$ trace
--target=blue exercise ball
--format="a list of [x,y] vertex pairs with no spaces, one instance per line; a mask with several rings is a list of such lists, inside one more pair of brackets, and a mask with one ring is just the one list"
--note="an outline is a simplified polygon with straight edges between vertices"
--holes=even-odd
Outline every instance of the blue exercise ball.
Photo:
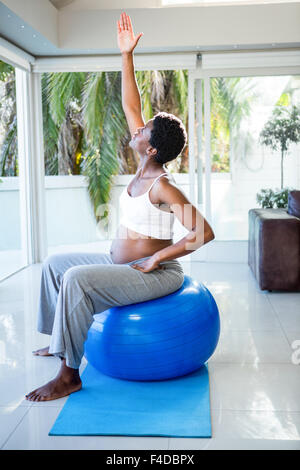
[[89,330],[87,339],[85,343],[85,356],[89,363],[104,374],[117,378],[138,381],[163,380],[182,376],[197,370],[206,362],[213,353],[217,345],[220,333],[220,321],[218,307],[210,291],[202,284],[185,274],[184,282],[180,288],[171,294],[143,302],[117,307],[113,307],[99,314],[94,315],[94,322]]

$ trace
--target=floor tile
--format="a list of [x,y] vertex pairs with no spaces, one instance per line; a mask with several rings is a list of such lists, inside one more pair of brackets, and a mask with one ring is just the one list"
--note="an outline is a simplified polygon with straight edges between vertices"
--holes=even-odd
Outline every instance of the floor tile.
[[[300,449],[300,413],[273,412],[271,411],[242,411],[214,410],[212,414],[212,439],[202,439],[170,438],[170,449],[175,450],[183,449],[236,448],[253,448],[250,443],[252,441],[256,445],[260,441],[268,441],[268,448],[275,449],[278,445],[281,449],[288,447],[288,440],[293,442],[293,448]],[[260,442],[260,449],[263,444]]]
[[8,438],[16,428],[23,418],[30,408],[27,407],[17,406],[19,407],[0,407],[0,424],[1,422],[0,431],[0,450]]
[[280,330],[270,331],[266,330],[260,331],[238,331],[225,329],[221,329],[220,339],[214,354],[210,359],[210,362],[245,363],[257,364],[258,363],[291,363],[291,355],[293,351],[284,333]]
[[291,364],[241,364],[208,362],[210,377],[211,407],[213,409],[255,411],[275,411],[300,412],[300,407],[299,393],[300,387],[300,375],[298,366]]
[[[20,331],[9,330],[4,332],[0,332],[0,360],[0,406],[16,406],[21,404],[24,406],[31,406],[32,402],[25,400],[24,395],[52,380],[60,369],[60,360],[55,357],[48,357],[34,356],[31,351],[49,345],[49,336],[34,332],[26,331],[21,335]],[[57,406],[64,404],[65,398],[62,399],[38,404],[44,406],[51,406],[54,402]],[[87,363],[83,357],[80,374]]]
[[[201,439],[187,439],[185,440],[170,438],[170,450],[247,450],[300,450],[300,445],[299,440],[278,440],[270,439],[272,440],[262,439],[229,439],[223,438]],[[192,455],[190,451],[188,455]]]
[[283,328],[287,330],[300,330],[300,292],[298,293],[269,293],[268,296],[270,303],[273,307]]
[[[295,342],[300,339],[300,293],[280,293],[261,291],[246,263],[222,263],[182,262],[184,272],[201,282],[210,290],[218,305],[221,321],[221,335],[217,349],[209,362],[213,439],[193,439],[108,436],[49,437],[48,432],[68,397],[48,402],[29,402],[23,399],[25,394],[51,380],[59,370],[59,359],[52,357],[44,358],[32,356],[32,350],[49,345],[49,336],[37,333],[36,325],[42,263],[28,267],[0,284],[0,444],[9,449],[169,449],[239,449],[299,449],[300,383],[300,347]],[[87,363],[83,358],[80,373]]]
[[[294,342],[299,342],[300,344],[300,329],[298,330],[296,330],[284,329],[284,332],[291,346]],[[294,347],[295,349],[297,345],[295,343]]]
[[215,410],[212,414],[212,421],[213,435],[216,437],[224,437],[227,439],[256,439],[293,440],[300,440],[300,412],[256,411],[243,411],[221,410]]
[[289,330],[285,330],[284,332],[291,347],[292,353],[292,355],[291,360],[294,365],[296,365],[300,366],[300,329],[299,331]]
[[282,328],[276,314],[265,296],[260,294],[252,295],[253,294],[242,295],[238,292],[225,293],[221,291],[217,292],[210,289],[216,301],[219,310],[221,322],[221,327],[225,329],[236,330],[277,330]]
[[27,361],[15,363],[11,362],[10,364],[2,365],[0,371],[0,406],[10,406],[15,407],[19,405],[27,406],[31,406],[32,402],[25,400],[25,395],[42,385],[53,379],[57,374],[59,367],[59,360],[56,358],[37,358],[39,361]]
[[151,449],[164,450],[168,450],[168,438],[158,437],[136,437],[114,436],[47,436],[61,409],[53,407],[31,407],[28,412],[20,424],[4,446],[4,450],[14,449],[29,450],[39,450],[37,449],[49,450],[53,449],[58,450],[66,450],[70,449],[83,450],[97,450],[101,449],[110,450]]
[[23,306],[22,310],[18,306],[18,302],[6,302],[4,306],[2,302],[0,305],[1,310],[0,313],[0,331],[12,330],[21,332],[20,334],[25,331],[36,331],[37,325],[37,305]]

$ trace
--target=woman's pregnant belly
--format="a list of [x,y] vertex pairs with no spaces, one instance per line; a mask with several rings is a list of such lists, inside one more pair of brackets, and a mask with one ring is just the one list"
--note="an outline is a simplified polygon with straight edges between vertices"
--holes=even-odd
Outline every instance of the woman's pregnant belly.
[[121,264],[145,257],[150,256],[164,248],[173,244],[173,239],[168,240],[152,238],[146,235],[140,234],[122,225],[120,225],[117,231],[116,237],[112,242],[110,250],[110,254],[112,259],[115,264]]

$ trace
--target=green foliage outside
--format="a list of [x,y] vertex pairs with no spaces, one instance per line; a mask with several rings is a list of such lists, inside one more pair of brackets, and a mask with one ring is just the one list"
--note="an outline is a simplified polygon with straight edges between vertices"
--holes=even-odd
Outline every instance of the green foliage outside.
[[[109,203],[113,174],[135,174],[138,164],[137,155],[127,146],[131,137],[121,103],[121,72],[87,72],[42,74],[42,93],[45,170],[45,175],[70,174],[87,176],[88,190],[97,222],[106,215],[97,216],[97,209],[101,204]],[[173,113],[181,118],[185,126],[188,127],[187,70],[176,71],[137,71],[136,76],[142,99],[144,117],[146,121],[162,109]],[[2,63],[2,74],[3,86],[8,87],[10,95],[4,91],[3,110],[0,109],[1,117],[4,112],[10,115],[3,130],[5,135],[0,154],[1,176],[18,176],[17,153],[14,71],[12,67]],[[187,147],[170,167],[170,171],[188,172],[188,151]]]
[[256,200],[260,206],[265,209],[270,208],[286,208],[288,205],[288,192],[294,188],[277,189],[273,190],[269,188],[268,189],[264,188],[256,195]]
[[[211,95],[211,142],[212,164],[211,170],[214,172],[230,172],[230,152],[233,152],[235,144],[240,138],[240,125],[244,119],[250,116],[252,105],[257,101],[258,97],[251,77],[218,77],[210,79]],[[204,112],[204,102],[203,104],[203,114]]]
[[[135,174],[138,164],[138,155],[127,145],[131,137],[122,107],[121,96],[121,72],[70,72],[65,73],[46,73],[42,75],[42,95],[44,142],[45,175],[85,175],[88,183],[88,190],[96,221],[105,218],[107,214],[97,214],[97,208],[101,205],[109,202],[113,176],[117,174]],[[240,137],[239,132],[241,122],[250,114],[252,105],[258,99],[251,77],[211,78],[211,128],[212,172],[229,172],[232,147]],[[188,131],[188,70],[172,70],[170,71],[136,71],[136,77],[141,94],[144,119],[148,120],[161,110],[175,114],[181,119]],[[1,93],[0,110],[1,133],[3,138],[0,142],[0,176],[18,176],[16,105],[14,68],[0,61],[0,89]],[[167,164],[170,172],[188,173],[188,146],[186,146],[181,155],[174,161]],[[289,94],[281,97],[282,105],[289,103]],[[201,108],[204,115],[204,101]]]
[[281,190],[277,189],[273,190],[269,188],[262,189],[256,196],[256,200],[262,208],[287,208],[288,204],[288,192],[294,188],[284,188],[284,157],[288,154],[288,150],[291,143],[300,143],[300,107],[291,104],[289,95],[285,92],[278,101],[274,109],[270,118],[266,123],[260,134],[260,143],[271,148],[274,153],[280,151],[281,159]]
[[17,151],[17,129],[16,106],[15,81],[15,75],[13,67],[1,61],[0,62],[0,86],[1,84],[0,108],[0,176],[18,176]]
[[278,149],[281,154],[281,189],[283,189],[284,172],[283,171],[283,162],[285,155],[287,155],[290,144],[300,142],[300,106],[298,107],[294,105],[290,106],[281,104],[278,104],[274,109],[271,117],[265,125],[260,134],[260,142],[262,145],[269,146],[275,153]]

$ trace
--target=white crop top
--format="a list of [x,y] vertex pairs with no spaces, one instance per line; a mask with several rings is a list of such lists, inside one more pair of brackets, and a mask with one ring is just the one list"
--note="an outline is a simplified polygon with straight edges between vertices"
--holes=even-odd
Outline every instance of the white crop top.
[[158,208],[159,204],[152,204],[149,197],[149,192],[156,181],[162,176],[168,173],[163,173],[154,180],[147,192],[139,196],[133,197],[128,194],[127,188],[126,186],[120,196],[119,203],[120,201],[121,216],[120,223],[124,226],[138,233],[160,239],[172,239],[173,235],[174,213],[164,211]]

